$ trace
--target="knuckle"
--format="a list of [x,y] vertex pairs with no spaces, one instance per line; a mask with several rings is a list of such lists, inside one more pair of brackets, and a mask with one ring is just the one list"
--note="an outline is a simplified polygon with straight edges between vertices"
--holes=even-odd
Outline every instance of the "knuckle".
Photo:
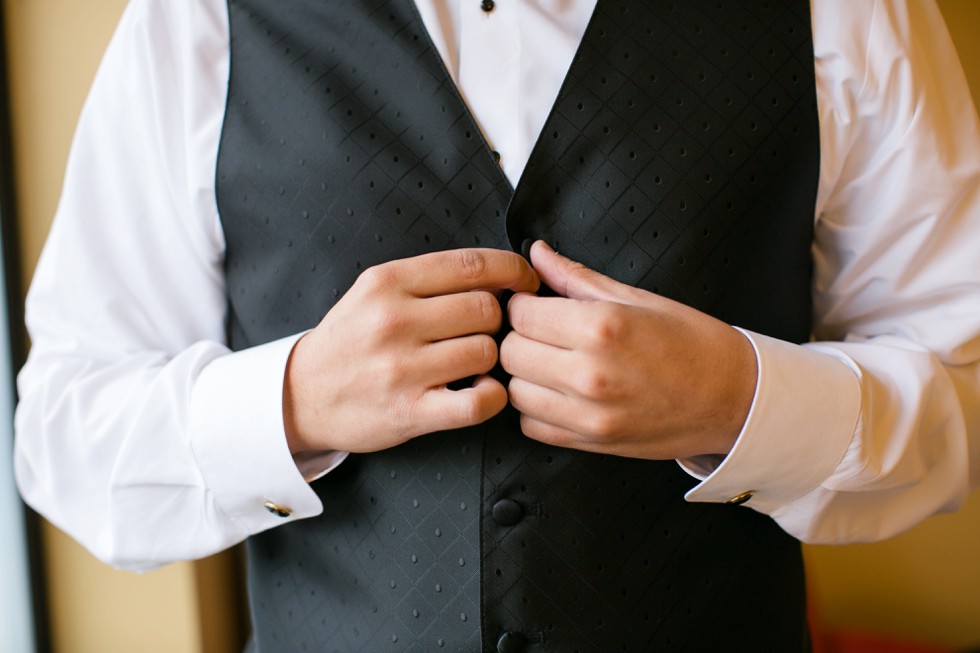
[[618,305],[602,303],[596,305],[595,315],[587,326],[587,336],[589,345],[594,348],[603,350],[624,340],[626,331],[626,320]]
[[455,274],[466,280],[476,280],[481,278],[485,275],[488,265],[487,257],[484,252],[473,249],[461,249],[454,250],[450,259],[450,266]]
[[394,266],[390,264],[381,264],[367,268],[361,273],[357,279],[356,284],[366,291],[373,292],[379,292],[387,290],[395,286],[397,281],[397,275]]
[[475,396],[463,402],[457,407],[458,413],[457,417],[460,423],[465,424],[474,424],[483,421],[484,408],[483,407],[484,403],[479,397]]
[[392,306],[384,305],[380,305],[373,310],[370,316],[367,320],[367,325],[371,333],[381,339],[386,340],[395,335],[402,332],[405,327],[405,318],[403,314]]
[[470,425],[480,423],[492,416],[495,411],[494,396],[483,393],[473,393],[467,396],[466,400],[460,403],[458,407],[458,418],[462,424]]
[[513,253],[505,253],[506,257],[506,263],[508,267],[508,271],[513,278],[519,280],[529,286],[536,286],[535,281],[535,273],[529,262],[521,256]]
[[612,389],[612,380],[609,374],[604,370],[595,367],[591,367],[579,373],[576,382],[575,387],[579,394],[587,399],[600,400],[607,399],[613,394]]
[[500,305],[496,298],[490,292],[474,292],[474,311],[478,317],[480,324],[490,329],[495,330],[499,327],[502,320],[502,313]]
[[477,360],[480,364],[480,368],[485,371],[490,369],[496,364],[498,357],[498,350],[495,341],[489,336],[477,336],[475,346],[476,350],[475,355]]
[[568,261],[562,273],[560,278],[557,282],[559,294],[566,296],[568,292],[569,283],[587,284],[593,271],[582,263],[575,261]]
[[611,413],[601,410],[593,410],[588,413],[584,424],[586,432],[593,437],[598,439],[605,440],[609,439],[616,435],[619,426],[618,421]]

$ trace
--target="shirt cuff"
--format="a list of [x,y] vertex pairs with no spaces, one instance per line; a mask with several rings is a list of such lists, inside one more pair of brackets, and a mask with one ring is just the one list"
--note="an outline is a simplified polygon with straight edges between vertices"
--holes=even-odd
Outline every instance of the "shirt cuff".
[[[189,431],[190,442],[206,485],[209,489],[218,508],[235,521],[250,535],[290,521],[318,515],[322,512],[322,504],[303,476],[311,471],[305,464],[302,473],[288,449],[284,431],[282,409],[282,390],[286,364],[293,346],[302,333],[217,358],[202,370],[192,390]],[[319,463],[330,469],[344,459],[344,454],[325,454],[330,460],[318,459]]]
[[685,471],[702,481],[685,495],[687,501],[741,503],[767,514],[811,491],[833,473],[852,441],[860,414],[861,394],[858,368],[839,352],[814,345],[801,346],[739,329],[752,342],[759,367],[756,393],[746,421],[732,450],[727,456],[697,456],[678,461]]

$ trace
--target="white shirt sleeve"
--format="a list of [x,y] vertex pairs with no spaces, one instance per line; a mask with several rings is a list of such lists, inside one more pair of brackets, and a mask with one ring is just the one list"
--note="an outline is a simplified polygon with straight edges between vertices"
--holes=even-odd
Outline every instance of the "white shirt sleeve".
[[[283,371],[294,337],[233,354],[225,346],[224,242],[214,195],[214,172],[228,77],[227,9],[224,0],[134,0],[108,50],[78,127],[59,210],[28,297],[27,319],[34,346],[18,381],[23,399],[17,412],[16,477],[27,502],[101,558],[136,570],[213,553],[267,528],[320,513],[320,504],[289,455],[282,430],[281,397]],[[815,247],[816,342],[800,347],[751,334],[761,368],[756,399],[737,446],[725,460],[686,460],[687,469],[704,480],[687,498],[720,502],[753,490],[748,506],[771,514],[787,531],[807,541],[841,541],[885,538],[937,511],[956,508],[980,473],[980,258],[976,244],[980,230],[980,137],[966,87],[937,9],[927,2],[817,0],[813,10],[822,153]],[[344,457],[339,454],[307,462],[311,471],[329,470]],[[287,520],[264,510],[266,500],[293,511]]]
[[[295,337],[234,354],[225,345],[224,243],[215,201],[213,182],[228,74],[226,3],[136,1],[128,7],[103,61],[82,114],[70,156],[61,202],[29,293],[25,317],[33,340],[29,360],[17,379],[22,399],[16,414],[16,478],[25,501],[108,563],[131,569],[147,569],[170,561],[205,556],[282,522],[318,514],[322,507],[290,457],[283,432],[281,398],[284,366]],[[264,508],[266,500],[293,511],[286,519]]]
[[682,462],[689,472],[705,480],[687,495],[691,501],[725,501],[745,492],[753,493],[746,505],[771,515],[786,531],[807,542],[834,543],[883,539],[907,529],[933,513],[956,509],[980,479],[980,130],[962,71],[939,11],[932,2],[822,0],[812,3],[822,154],[815,237],[815,341],[799,348],[749,333],[758,355],[760,373],[755,401],[737,445],[723,463],[706,456]]
[[[215,198],[214,179],[230,69],[227,0],[131,0],[105,54],[76,131],[59,208],[28,295],[26,315],[32,342],[29,360],[17,379],[22,399],[16,415],[15,477],[27,503],[106,562],[135,571],[212,554],[265,529],[320,513],[322,505],[304,480],[327,474],[346,457],[343,452],[319,452],[290,458],[283,431],[281,396],[284,367],[297,336],[232,354],[226,346],[225,242]],[[528,141],[547,117],[553,99],[538,89],[544,76],[555,95],[595,1],[578,0],[511,26],[549,35],[543,42],[551,58],[522,77],[537,99],[520,125]],[[419,0],[420,12],[443,57],[458,50],[455,32],[457,6]],[[474,59],[499,47],[492,35],[471,42]],[[264,508],[266,501],[291,511],[286,519]],[[494,95],[482,93],[494,102],[478,110],[482,116],[500,109]],[[508,160],[527,159],[518,148],[504,151]],[[492,82],[472,75],[475,85]]]

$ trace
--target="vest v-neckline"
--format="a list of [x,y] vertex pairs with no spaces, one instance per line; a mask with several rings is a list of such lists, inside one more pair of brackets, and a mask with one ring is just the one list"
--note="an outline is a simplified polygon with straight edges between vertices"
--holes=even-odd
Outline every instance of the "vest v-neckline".
[[499,180],[506,184],[509,194],[509,198],[506,213],[509,213],[514,199],[526,184],[528,168],[532,166],[537,154],[542,147],[542,141],[549,125],[551,123],[560,100],[569,86],[573,71],[581,60],[581,52],[584,44],[590,40],[590,34],[595,28],[598,5],[603,0],[597,0],[596,5],[591,14],[582,38],[565,73],[558,92],[532,148],[528,160],[515,186],[495,159],[494,152],[476,118],[464,99],[457,83],[453,78],[441,56],[414,0],[409,0],[413,16],[425,41],[423,45],[427,52],[438,60],[438,67],[451,89],[454,99],[460,106],[470,122],[482,145],[482,153],[491,163]]

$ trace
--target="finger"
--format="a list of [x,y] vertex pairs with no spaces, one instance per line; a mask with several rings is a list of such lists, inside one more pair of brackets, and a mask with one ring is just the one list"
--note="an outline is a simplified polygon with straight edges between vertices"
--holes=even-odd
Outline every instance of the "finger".
[[458,390],[450,390],[444,387],[434,388],[426,392],[420,400],[419,407],[424,433],[466,427],[485,421],[502,410],[507,405],[507,391],[498,381],[488,376],[479,376],[471,387]]
[[508,394],[511,405],[519,412],[532,418],[572,430],[576,427],[575,417],[583,408],[582,403],[573,400],[568,396],[554,389],[537,385],[524,379],[513,377],[510,381],[508,387]]
[[502,367],[509,374],[539,386],[556,390],[565,394],[573,393],[572,385],[569,381],[569,370],[576,369],[576,356],[574,352],[530,339],[516,332],[510,332],[501,344],[499,356]]
[[575,299],[613,301],[623,303],[633,303],[638,291],[634,288],[616,281],[582,264],[567,258],[555,252],[547,243],[539,240],[532,245],[530,252],[531,261],[540,278],[541,282],[563,297]]
[[558,297],[539,297],[525,293],[521,293],[512,297],[508,304],[509,322],[514,331],[531,339],[558,347],[606,355],[627,345],[639,331],[649,339],[655,338],[656,334],[650,330],[656,322],[649,322],[657,314],[643,307],[618,302],[577,300]]
[[527,293],[521,293],[512,296],[507,305],[508,319],[511,327],[518,333],[529,338],[558,347],[572,349],[583,345],[581,330],[585,329],[596,320],[594,313],[603,310],[594,302],[587,302],[559,297],[540,297]]
[[423,382],[430,387],[443,385],[468,377],[488,373],[497,362],[498,350],[492,337],[481,334],[438,341],[424,346],[422,350],[419,364],[424,378]]
[[424,339],[430,342],[472,334],[494,334],[501,328],[502,312],[499,301],[493,293],[485,291],[472,291],[415,300],[413,310],[417,311],[417,321],[418,331]]
[[598,452],[603,452],[602,443],[584,439],[580,434],[574,431],[522,414],[520,418],[521,431],[528,437],[542,443],[558,447]]
[[537,274],[523,257],[513,252],[491,249],[466,248],[432,253],[391,262],[371,269],[382,283],[394,283],[410,294],[419,297],[430,297],[488,288],[535,292],[539,285]]

